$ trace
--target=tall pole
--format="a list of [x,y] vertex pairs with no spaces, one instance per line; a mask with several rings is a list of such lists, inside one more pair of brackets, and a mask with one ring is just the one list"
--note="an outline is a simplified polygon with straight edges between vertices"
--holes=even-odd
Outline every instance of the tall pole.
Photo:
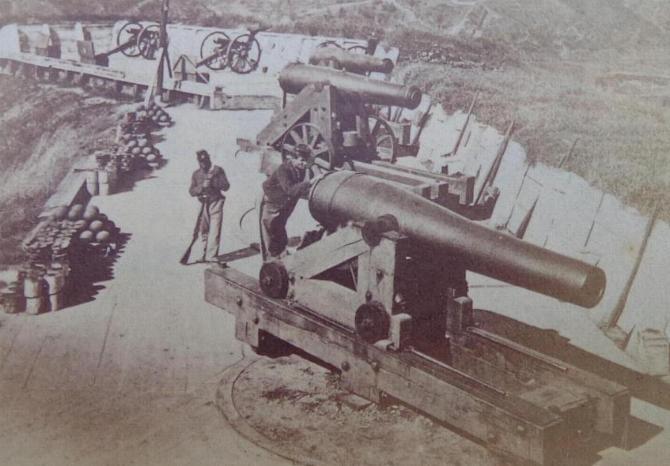
[[159,42],[161,50],[160,61],[157,72],[157,90],[162,99],[163,90],[164,68],[166,61],[169,65],[169,59],[167,55],[167,47],[168,43],[167,32],[168,15],[169,7],[169,0],[162,0]]

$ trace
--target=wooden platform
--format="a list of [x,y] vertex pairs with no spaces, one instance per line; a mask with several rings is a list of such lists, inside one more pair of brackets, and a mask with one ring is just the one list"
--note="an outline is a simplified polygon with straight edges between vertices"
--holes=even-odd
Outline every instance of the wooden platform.
[[236,337],[260,350],[273,336],[305,351],[341,371],[343,380],[350,391],[378,403],[389,395],[485,443],[490,448],[509,456],[539,464],[551,464],[565,458],[566,445],[583,443],[584,437],[605,436],[612,443],[626,447],[630,398],[625,388],[547,357],[528,351],[508,340],[474,328],[466,337],[474,342],[445,341],[449,355],[448,362],[414,350],[393,352],[362,341],[352,330],[303,308],[263,296],[256,279],[233,269],[214,267],[205,271],[205,295],[207,301],[234,314],[236,318]]

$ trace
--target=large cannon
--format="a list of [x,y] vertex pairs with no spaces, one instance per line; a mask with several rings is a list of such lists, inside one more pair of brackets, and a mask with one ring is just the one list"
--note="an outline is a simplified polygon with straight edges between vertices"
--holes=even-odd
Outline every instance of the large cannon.
[[[269,124],[257,136],[257,145],[273,147],[284,152],[291,151],[297,144],[305,144],[311,149],[313,157],[325,160],[331,169],[341,166],[349,160],[370,161],[376,159],[395,161],[396,140],[388,123],[376,117],[369,107],[374,104],[399,106],[413,109],[419,105],[423,93],[417,88],[371,79],[357,74],[321,66],[294,64],[288,66],[280,73],[279,82],[285,96],[284,108],[276,113]],[[286,102],[286,94],[295,95],[290,102]]]
[[314,184],[309,197],[309,206],[312,216],[329,229],[352,221],[361,222],[365,225],[363,231],[369,242],[384,231],[396,231],[438,253],[435,257],[436,262],[442,253],[446,253],[455,262],[469,270],[531,290],[588,308],[595,306],[604,294],[606,278],[602,269],[517,239],[472,222],[445,208],[369,175],[345,171],[338,171],[327,175]]
[[389,180],[346,170],[333,171],[314,182],[308,197],[309,212],[323,227],[305,235],[300,246],[281,259],[263,263],[257,280],[231,267],[210,269],[206,273],[206,300],[236,315],[235,335],[258,351],[270,351],[282,340],[340,370],[343,387],[375,402],[395,398],[465,432],[499,452],[515,457],[513,463],[556,464],[575,464],[569,453],[594,438],[626,446],[630,398],[626,389],[495,333],[501,329],[514,336],[522,333],[516,322],[488,313],[483,320],[467,294],[466,270],[471,270],[581,306],[592,307],[602,298],[606,277],[600,268],[523,242],[473,223]]

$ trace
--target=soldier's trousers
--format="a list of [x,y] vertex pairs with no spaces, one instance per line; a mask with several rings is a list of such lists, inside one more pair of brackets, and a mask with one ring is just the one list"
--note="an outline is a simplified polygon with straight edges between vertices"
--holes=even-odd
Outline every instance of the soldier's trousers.
[[286,230],[286,226],[288,219],[293,211],[297,202],[291,202],[281,205],[271,203],[264,199],[261,205],[260,221],[261,227],[261,238],[265,251],[270,258],[277,257],[285,250],[288,244],[288,238]]
[[214,260],[219,254],[219,250],[221,235],[222,217],[225,198],[213,201],[207,201],[204,208],[200,223],[200,232],[203,244],[202,260]]

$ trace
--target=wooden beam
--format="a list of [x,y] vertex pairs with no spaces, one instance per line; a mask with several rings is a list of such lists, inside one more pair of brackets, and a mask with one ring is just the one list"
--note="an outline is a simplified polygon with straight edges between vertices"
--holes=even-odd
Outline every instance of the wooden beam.
[[461,142],[469,123],[471,116],[472,112],[477,101],[478,100],[479,92],[477,92],[474,97],[469,107],[465,121],[459,133],[459,135],[450,154],[453,156],[456,154],[460,146]]
[[[498,374],[505,378],[512,375],[507,368],[496,368],[456,342],[451,343],[464,351],[453,351],[454,358],[462,353],[468,357],[461,362],[460,369],[437,364],[415,352],[392,352],[361,341],[352,331],[324,318],[317,312],[303,309],[286,301],[270,299],[261,293],[257,280],[233,269],[212,268],[205,271],[205,293],[207,301],[236,315],[237,334],[253,344],[259,344],[258,332],[266,332],[291,344],[341,370],[344,387],[377,403],[385,393],[486,443],[488,447],[508,455],[541,464],[548,463],[572,447],[567,443],[583,423],[595,422],[599,429],[606,430],[607,420],[591,419],[595,414],[589,409],[582,410],[582,404],[594,403],[587,395],[580,398],[581,389],[574,389],[584,374],[566,365],[575,382],[568,385],[547,386],[543,393],[541,380],[535,380],[529,389],[521,382],[505,383],[505,389],[500,389],[490,382],[481,382],[473,374],[484,374],[483,368],[488,366],[490,374]],[[616,384],[609,388],[590,375],[585,382],[586,391],[598,388],[590,393],[610,393],[611,407],[601,406],[596,411],[625,414],[629,397],[619,397]],[[544,395],[559,396],[563,386],[575,393],[563,400],[563,410],[554,411],[546,409]],[[565,382],[565,371],[554,369],[553,364],[545,365],[540,360],[538,368],[544,367],[548,375]],[[534,361],[534,357],[503,344],[504,348],[526,361]],[[519,396],[527,392],[528,401]],[[540,400],[540,406],[528,400]],[[472,366],[481,366],[482,372]],[[572,397],[579,402],[570,403]]]
[[479,204],[487,188],[491,186],[496,176],[509,142],[510,141],[514,126],[514,121],[512,121],[506,131],[505,135],[491,166],[483,182],[475,201],[475,205]]

